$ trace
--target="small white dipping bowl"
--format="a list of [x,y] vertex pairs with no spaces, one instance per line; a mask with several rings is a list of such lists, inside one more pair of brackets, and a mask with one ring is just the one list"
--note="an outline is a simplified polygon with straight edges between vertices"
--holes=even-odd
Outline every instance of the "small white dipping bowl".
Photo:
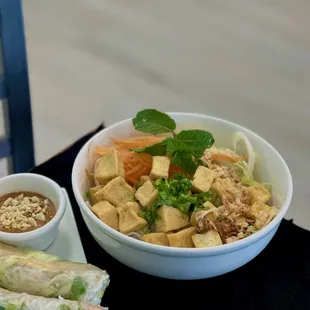
[[38,250],[44,250],[50,246],[55,239],[57,235],[59,224],[64,214],[66,205],[63,192],[58,184],[49,178],[37,174],[27,173],[20,173],[7,176],[0,179],[0,196],[11,193],[21,191],[28,191],[40,194],[52,201],[56,208],[56,214],[48,223],[41,227],[32,231],[21,233],[9,233],[0,231],[0,242],[16,246]]
[[256,171],[256,177],[259,181],[272,183],[273,204],[279,209],[278,215],[265,227],[256,233],[242,240],[232,243],[210,248],[178,248],[155,245],[137,240],[120,233],[103,223],[94,215],[85,202],[85,193],[89,188],[89,182],[84,169],[92,171],[95,158],[93,151],[96,145],[102,145],[106,146],[111,144],[110,137],[124,139],[140,135],[142,134],[134,130],[131,119],[124,120],[101,131],[89,140],[80,151],[75,161],[72,173],[72,180],[74,195],[79,205],[85,222],[89,230],[98,243],[112,256],[126,265],[142,272],[160,277],[175,279],[198,279],[212,277],[229,272],[244,265],[260,253],[270,241],[276,232],[282,219],[289,208],[292,195],[292,180],[290,172],[285,162],[281,156],[271,145],[258,135],[247,129],[236,124],[220,119],[203,115],[184,113],[167,113],[177,122],[177,131],[184,129],[204,129],[210,131],[215,139],[215,145],[232,148],[232,139],[235,132],[241,131],[249,138],[257,154]]

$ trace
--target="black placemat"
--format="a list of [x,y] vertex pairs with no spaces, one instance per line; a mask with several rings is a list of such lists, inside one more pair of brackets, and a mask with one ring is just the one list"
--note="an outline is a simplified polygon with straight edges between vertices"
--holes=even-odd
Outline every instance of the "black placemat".
[[310,309],[310,232],[294,225],[292,221],[283,220],[274,238],[262,253],[246,265],[230,273],[215,278],[193,281],[179,281],[162,279],[146,275],[131,269],[118,262],[104,251],[94,240],[84,223],[73,194],[71,183],[71,173],[74,160],[79,150],[93,134],[102,129],[102,125],[94,131],[86,135],[65,150],[41,165],[35,168],[32,172],[44,175],[53,179],[61,186],[66,188],[69,194],[88,262],[106,270],[110,274],[111,282],[103,298],[102,305],[107,306],[111,309],[218,309],[224,308],[229,309]]

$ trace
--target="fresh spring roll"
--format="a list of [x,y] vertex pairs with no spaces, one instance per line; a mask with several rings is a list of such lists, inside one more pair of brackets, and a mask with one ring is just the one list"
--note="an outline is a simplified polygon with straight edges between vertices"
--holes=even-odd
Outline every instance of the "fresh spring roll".
[[60,296],[66,299],[80,301],[94,305],[100,304],[104,292],[109,283],[109,275],[104,271],[92,265],[63,261],[58,257],[39,251],[25,250],[0,243],[0,286],[14,292],[24,292],[33,295],[48,297],[56,297]]
[[0,288],[0,310],[62,310],[94,310],[105,309],[99,306],[90,305],[80,302],[76,301],[72,301],[61,299],[48,298],[30,295],[23,293],[14,293]]

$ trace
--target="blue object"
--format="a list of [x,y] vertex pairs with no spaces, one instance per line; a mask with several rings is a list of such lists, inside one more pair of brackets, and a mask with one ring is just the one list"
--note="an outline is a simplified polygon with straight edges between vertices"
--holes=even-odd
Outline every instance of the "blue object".
[[4,75],[0,77],[0,97],[3,101],[4,109],[4,119],[5,123],[6,137],[0,137],[0,158],[9,157],[9,173],[18,173],[30,170],[34,165],[34,150],[31,109],[28,76],[28,71],[23,18],[21,0],[0,0],[0,32],[2,56],[3,60]]

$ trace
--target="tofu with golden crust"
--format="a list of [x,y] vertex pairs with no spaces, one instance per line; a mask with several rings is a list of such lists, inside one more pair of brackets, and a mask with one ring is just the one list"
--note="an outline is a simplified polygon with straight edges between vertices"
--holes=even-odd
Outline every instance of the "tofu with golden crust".
[[134,201],[134,190],[131,186],[126,183],[123,177],[120,176],[115,178],[109,182],[100,190],[94,194],[95,198],[100,201],[102,200],[106,200],[113,204],[113,205],[117,206],[130,201]]
[[193,178],[193,190],[197,192],[208,192],[210,189],[215,177],[215,172],[208,168],[203,166],[199,166],[196,171]]
[[166,233],[148,233],[150,234],[145,234],[142,236],[142,240],[149,243],[166,246],[169,246],[168,238]]
[[105,184],[107,183],[111,180],[118,176],[120,176],[124,177],[125,175],[124,171],[124,167],[122,159],[118,152],[114,149],[112,150],[96,160],[94,168],[94,178],[101,184]]
[[173,207],[167,206],[160,206],[162,207],[158,208],[157,213],[159,217],[155,222],[155,231],[158,232],[166,232],[176,230],[188,225],[189,221],[188,216],[182,214],[182,212],[177,209]]
[[129,201],[130,202],[126,202],[118,205],[118,207],[125,208],[132,208],[139,216],[139,214],[141,210],[141,209],[138,203],[137,202]]
[[136,199],[141,203],[141,205],[149,209],[157,199],[158,197],[158,192],[151,181],[149,180],[148,180],[140,187],[138,189],[135,194]]
[[98,185],[100,186],[96,186],[89,189],[89,197],[91,205],[94,205],[100,201],[98,200],[97,200],[94,194],[99,191],[99,190],[103,188],[103,185]]
[[257,229],[260,229],[267,225],[276,215],[278,213],[276,208],[275,207],[271,207],[267,205],[260,201],[256,201],[258,202],[254,202],[250,209],[250,210],[247,214],[248,217],[253,219],[255,220],[254,225]]
[[145,182],[150,181],[151,181],[151,180],[150,176],[146,175],[144,175],[140,177],[140,185],[143,185]]
[[138,216],[134,209],[131,207],[126,208],[118,207],[116,207],[119,217],[119,231],[125,234],[127,234],[131,232],[135,232],[140,230],[146,226],[147,224],[146,220]]
[[109,226],[117,230],[119,229],[119,221],[118,214],[116,208],[107,201],[100,201],[92,207],[91,208],[92,212],[103,222]]
[[271,193],[265,188],[263,184],[256,184],[251,186],[250,186],[247,188],[248,194],[252,201],[252,202],[256,202],[260,201],[264,203],[266,203],[270,201],[271,197]]
[[169,245],[172,247],[177,247],[190,248],[194,247],[194,244],[192,238],[193,235],[196,234],[196,228],[194,227],[190,227],[185,229],[184,229],[175,233],[168,234],[167,237],[169,241]]
[[168,179],[169,175],[170,160],[168,157],[164,156],[153,156],[152,168],[151,171],[150,175],[151,179],[155,180],[158,179]]
[[192,238],[194,245],[196,248],[211,247],[221,245],[223,244],[221,238],[219,234],[216,230],[209,230],[209,231],[203,234],[196,234],[192,236]]

